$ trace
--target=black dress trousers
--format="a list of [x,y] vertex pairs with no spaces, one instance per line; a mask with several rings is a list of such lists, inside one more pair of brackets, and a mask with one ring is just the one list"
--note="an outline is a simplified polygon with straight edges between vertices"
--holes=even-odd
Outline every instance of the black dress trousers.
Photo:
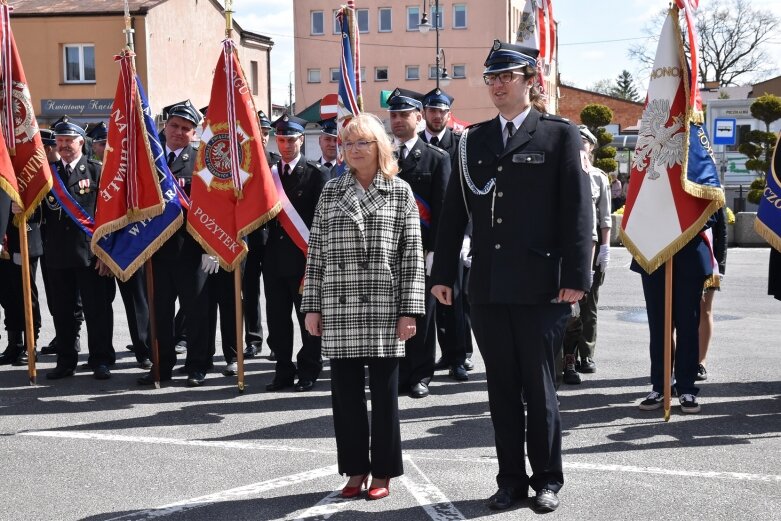
[[237,347],[236,336],[236,319],[234,281],[234,273],[219,269],[216,273],[208,275],[209,311],[209,354],[211,360],[216,352],[217,315],[219,310],[219,321],[222,350],[226,364],[236,362],[236,351]]
[[[472,323],[479,348],[486,366],[489,406],[494,427],[499,470],[497,481],[499,487],[511,487],[522,490],[530,486],[537,491],[546,488],[557,493],[563,484],[561,449],[561,429],[555,385],[554,357],[562,342],[566,320],[571,308],[566,304],[518,305],[485,304],[476,305],[471,306]],[[525,462],[525,446],[534,473],[530,478],[527,473]],[[527,395],[527,416],[523,414],[522,390]]]
[[[337,447],[338,470],[340,474],[351,476],[369,473],[380,479],[396,477],[403,474],[402,450],[398,409],[398,358],[334,358],[330,360],[333,415]],[[368,365],[372,407],[371,422],[369,420],[365,390],[365,369]]]
[[146,287],[145,268],[143,265],[125,282],[117,280],[117,283],[126,313],[129,331],[135,356],[138,362],[151,358],[150,331],[150,321]]
[[264,238],[268,232],[263,228],[254,231],[247,236],[248,249],[242,281],[242,293],[244,316],[245,333],[244,337],[245,345],[253,345],[259,350],[263,342],[262,316],[260,302],[261,290],[261,271],[265,249]]
[[406,342],[406,356],[400,360],[399,371],[399,387],[402,392],[407,392],[413,386],[421,382],[429,384],[434,373],[436,349],[436,325],[437,301],[430,291],[429,277],[426,277],[426,284],[425,315],[416,319],[416,334]]

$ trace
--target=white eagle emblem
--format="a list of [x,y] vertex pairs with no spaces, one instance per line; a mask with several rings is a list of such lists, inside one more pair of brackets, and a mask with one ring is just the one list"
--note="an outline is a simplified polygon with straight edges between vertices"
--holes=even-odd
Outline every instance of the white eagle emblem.
[[670,119],[670,99],[656,99],[650,101],[643,114],[633,161],[633,165],[639,173],[649,167],[648,179],[653,180],[657,179],[675,164],[682,164],[685,133],[683,129],[683,114],[675,115],[669,125],[666,125]]

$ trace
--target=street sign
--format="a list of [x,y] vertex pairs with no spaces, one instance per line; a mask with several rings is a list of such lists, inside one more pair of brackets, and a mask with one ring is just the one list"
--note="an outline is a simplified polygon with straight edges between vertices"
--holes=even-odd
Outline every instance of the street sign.
[[736,144],[736,119],[717,118],[714,122],[713,143],[715,145],[732,145]]
[[320,106],[320,112],[322,120],[333,118],[337,116],[338,100],[338,94],[328,94],[322,98]]

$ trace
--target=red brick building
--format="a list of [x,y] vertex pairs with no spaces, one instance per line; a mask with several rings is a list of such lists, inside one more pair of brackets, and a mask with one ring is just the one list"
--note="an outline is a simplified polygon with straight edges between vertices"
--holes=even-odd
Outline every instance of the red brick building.
[[611,123],[620,125],[621,133],[625,132],[630,127],[635,127],[641,117],[644,104],[640,102],[633,102],[599,93],[560,84],[559,114],[564,117],[576,123],[580,124],[580,113],[585,106],[592,103],[604,105],[610,108],[614,112],[614,117]]

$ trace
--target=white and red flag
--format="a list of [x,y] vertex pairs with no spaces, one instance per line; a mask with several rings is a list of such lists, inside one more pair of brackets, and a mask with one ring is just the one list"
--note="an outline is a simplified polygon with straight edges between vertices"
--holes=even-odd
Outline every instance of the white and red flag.
[[516,44],[539,51],[537,60],[539,75],[537,82],[543,95],[547,95],[548,99],[546,103],[551,113],[556,106],[551,100],[550,92],[555,90],[555,81],[556,39],[556,23],[553,15],[552,0],[526,0],[519,24],[516,33]]
[[725,203],[710,143],[702,125],[702,114],[698,106],[697,84],[691,85],[690,67],[684,53],[677,7],[672,7],[663,26],[656,54],[631,171],[626,204],[620,231],[623,242],[646,272],[651,273],[669,259],[696,235],[701,232],[708,218]]
[[187,224],[188,231],[209,253],[216,256],[224,269],[232,271],[238,266],[248,250],[243,237],[277,215],[281,207],[264,151],[253,99],[237,56],[234,41],[226,39],[216,67],[209,104],[193,175]]

